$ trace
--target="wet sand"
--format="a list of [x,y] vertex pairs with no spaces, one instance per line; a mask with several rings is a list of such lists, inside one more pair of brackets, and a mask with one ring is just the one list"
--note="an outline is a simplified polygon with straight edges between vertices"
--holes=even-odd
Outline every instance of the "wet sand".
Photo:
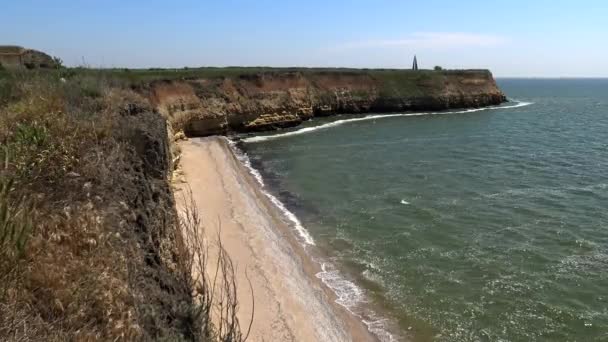
[[[254,310],[254,318],[249,341],[376,341],[360,320],[335,303],[335,295],[316,278],[315,274],[320,271],[319,266],[312,262],[279,211],[262,192],[258,184],[236,158],[224,137],[194,138],[181,143],[182,153],[181,164],[187,183],[183,188],[189,187],[202,217],[206,236],[215,237],[219,233],[224,247],[236,266],[239,306],[238,317],[245,330]],[[253,288],[254,306],[247,276]],[[209,267],[216,267],[212,257]]]

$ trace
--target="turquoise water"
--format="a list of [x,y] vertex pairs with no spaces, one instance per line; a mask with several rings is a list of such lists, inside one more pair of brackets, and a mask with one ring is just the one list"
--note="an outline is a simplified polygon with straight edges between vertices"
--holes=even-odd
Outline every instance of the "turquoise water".
[[[251,139],[243,145],[254,165],[260,169],[274,192],[297,216],[332,262],[343,267],[345,276],[364,289],[367,298],[398,324],[401,336],[413,336],[415,340],[458,341],[608,341],[608,106],[608,80],[504,80],[498,83],[509,97],[529,105],[510,108],[444,115],[402,116],[330,123],[355,117],[343,116],[313,121],[289,131],[269,133],[269,137]],[[302,134],[283,134],[295,131]]]

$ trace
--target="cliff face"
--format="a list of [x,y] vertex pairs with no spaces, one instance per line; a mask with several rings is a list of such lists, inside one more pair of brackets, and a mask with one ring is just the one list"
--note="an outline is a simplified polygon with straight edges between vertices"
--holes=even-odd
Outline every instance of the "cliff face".
[[151,85],[150,94],[152,101],[159,111],[167,117],[178,127],[182,127],[188,135],[197,136],[267,130],[298,125],[303,121],[313,117],[344,113],[393,112],[478,107],[500,104],[507,99],[498,88],[490,72],[485,70],[440,71],[380,70],[361,70],[357,71],[276,71],[233,77],[156,82]]

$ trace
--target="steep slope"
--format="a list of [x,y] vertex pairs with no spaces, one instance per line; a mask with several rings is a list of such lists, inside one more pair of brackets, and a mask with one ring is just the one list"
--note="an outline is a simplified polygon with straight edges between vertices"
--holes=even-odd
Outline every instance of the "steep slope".
[[273,71],[230,77],[193,79],[189,80],[153,82],[150,87],[150,96],[156,108],[189,135],[202,136],[235,132],[261,131],[296,125],[315,116],[323,116],[341,113],[395,112],[402,111],[479,107],[500,104],[507,99],[498,88],[490,72],[486,70],[415,71],[407,70],[354,70],[308,71],[304,69],[295,71]]

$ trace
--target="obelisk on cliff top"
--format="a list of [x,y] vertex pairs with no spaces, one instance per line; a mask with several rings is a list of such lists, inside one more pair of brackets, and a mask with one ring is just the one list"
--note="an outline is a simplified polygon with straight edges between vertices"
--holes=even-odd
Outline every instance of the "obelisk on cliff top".
[[413,61],[412,71],[413,70],[418,70],[418,65],[416,56],[415,54]]

